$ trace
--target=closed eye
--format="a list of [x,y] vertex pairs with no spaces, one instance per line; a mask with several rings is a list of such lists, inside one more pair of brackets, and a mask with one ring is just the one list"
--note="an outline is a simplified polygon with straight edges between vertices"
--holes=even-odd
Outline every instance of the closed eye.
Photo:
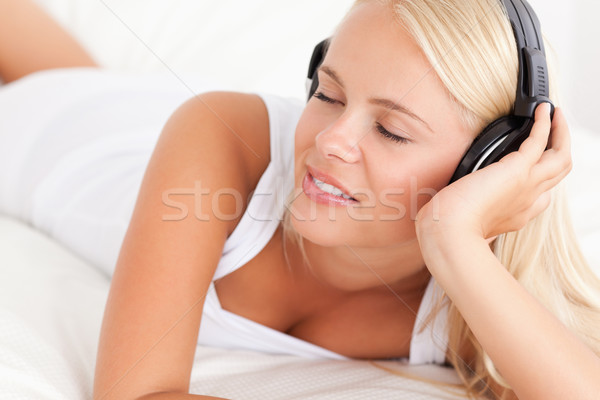
[[404,144],[409,142],[409,140],[403,137],[395,135],[384,128],[381,124],[377,123],[376,125],[376,129],[386,138],[395,142]]
[[337,103],[337,101],[323,94],[323,92],[317,92],[312,96],[324,102],[333,104]]
[[[385,129],[380,123],[376,123],[376,128],[379,133],[386,138],[397,143],[401,143],[404,144],[409,142],[409,140],[403,137],[394,134]],[[334,104],[339,103],[338,101],[331,98],[327,96],[322,92],[315,92],[312,96],[322,101],[327,103]]]

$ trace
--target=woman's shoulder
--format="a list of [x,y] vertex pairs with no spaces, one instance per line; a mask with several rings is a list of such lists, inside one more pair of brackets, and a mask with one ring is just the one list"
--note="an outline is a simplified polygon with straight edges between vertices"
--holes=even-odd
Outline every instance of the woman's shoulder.
[[274,161],[277,175],[287,175],[293,169],[295,128],[304,108],[304,103],[299,99],[263,93],[257,94],[221,91],[204,93],[187,100],[178,111],[184,124],[201,127],[210,127],[219,132],[218,140],[235,149],[235,155],[243,166],[243,172],[250,191],[254,190],[270,162]]
[[[210,136],[211,140],[218,140],[225,147],[232,149],[234,157],[241,162],[240,174],[243,174],[249,191],[253,190],[270,162],[271,154],[269,116],[266,106],[260,95],[235,92],[216,91],[200,94],[189,99],[175,112],[180,114],[177,118],[184,125],[197,127],[201,136],[203,129],[211,129],[219,134]],[[191,136],[190,141],[194,141],[197,139]]]

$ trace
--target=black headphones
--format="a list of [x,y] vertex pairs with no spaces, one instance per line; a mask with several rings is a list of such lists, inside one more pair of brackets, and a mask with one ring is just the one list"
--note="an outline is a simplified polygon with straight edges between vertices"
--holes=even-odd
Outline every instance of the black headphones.
[[[475,139],[461,160],[450,181],[451,183],[468,174],[495,162],[499,160],[507,154],[518,149],[522,142],[528,137],[534,122],[535,107],[544,101],[551,104],[551,117],[554,113],[554,107],[549,98],[549,83],[545,51],[539,21],[531,6],[524,0],[501,0],[507,11],[517,43],[519,62],[518,82],[514,107],[512,114],[498,119],[489,124]],[[318,86],[318,68],[324,60],[330,39],[325,39],[315,47],[309,66],[307,83],[308,99],[313,96]]]

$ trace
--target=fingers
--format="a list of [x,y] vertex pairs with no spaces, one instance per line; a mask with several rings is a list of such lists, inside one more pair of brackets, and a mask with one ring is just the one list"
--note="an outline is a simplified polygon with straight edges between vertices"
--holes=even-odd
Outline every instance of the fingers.
[[568,125],[562,109],[557,107],[555,111],[554,119],[553,119],[551,127],[551,133],[549,145],[549,149],[556,151],[560,151],[564,150],[569,153],[571,148],[570,134]]
[[551,129],[552,123],[550,119],[550,113],[551,107],[549,103],[542,103],[536,107],[534,121],[535,121],[529,136],[521,145],[518,152],[522,154],[531,165],[536,164],[548,146],[548,141]]
[[532,206],[529,211],[530,215],[530,220],[536,217],[540,214],[547,209],[550,204],[551,200],[551,195],[550,191],[546,191],[539,196]]
[[570,172],[572,166],[570,133],[565,116],[561,109],[557,107],[552,123],[550,141],[550,147],[542,154],[537,163],[532,169],[532,176],[537,180],[543,182],[542,190],[545,191],[557,184],[561,180]]

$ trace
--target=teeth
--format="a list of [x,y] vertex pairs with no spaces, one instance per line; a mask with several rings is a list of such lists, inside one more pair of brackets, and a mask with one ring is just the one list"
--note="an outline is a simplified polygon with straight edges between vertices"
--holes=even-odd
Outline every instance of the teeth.
[[319,180],[314,177],[312,177],[314,182],[321,190],[334,195],[345,198],[346,199],[353,199],[353,198],[345,194],[338,188],[332,185],[326,183]]

